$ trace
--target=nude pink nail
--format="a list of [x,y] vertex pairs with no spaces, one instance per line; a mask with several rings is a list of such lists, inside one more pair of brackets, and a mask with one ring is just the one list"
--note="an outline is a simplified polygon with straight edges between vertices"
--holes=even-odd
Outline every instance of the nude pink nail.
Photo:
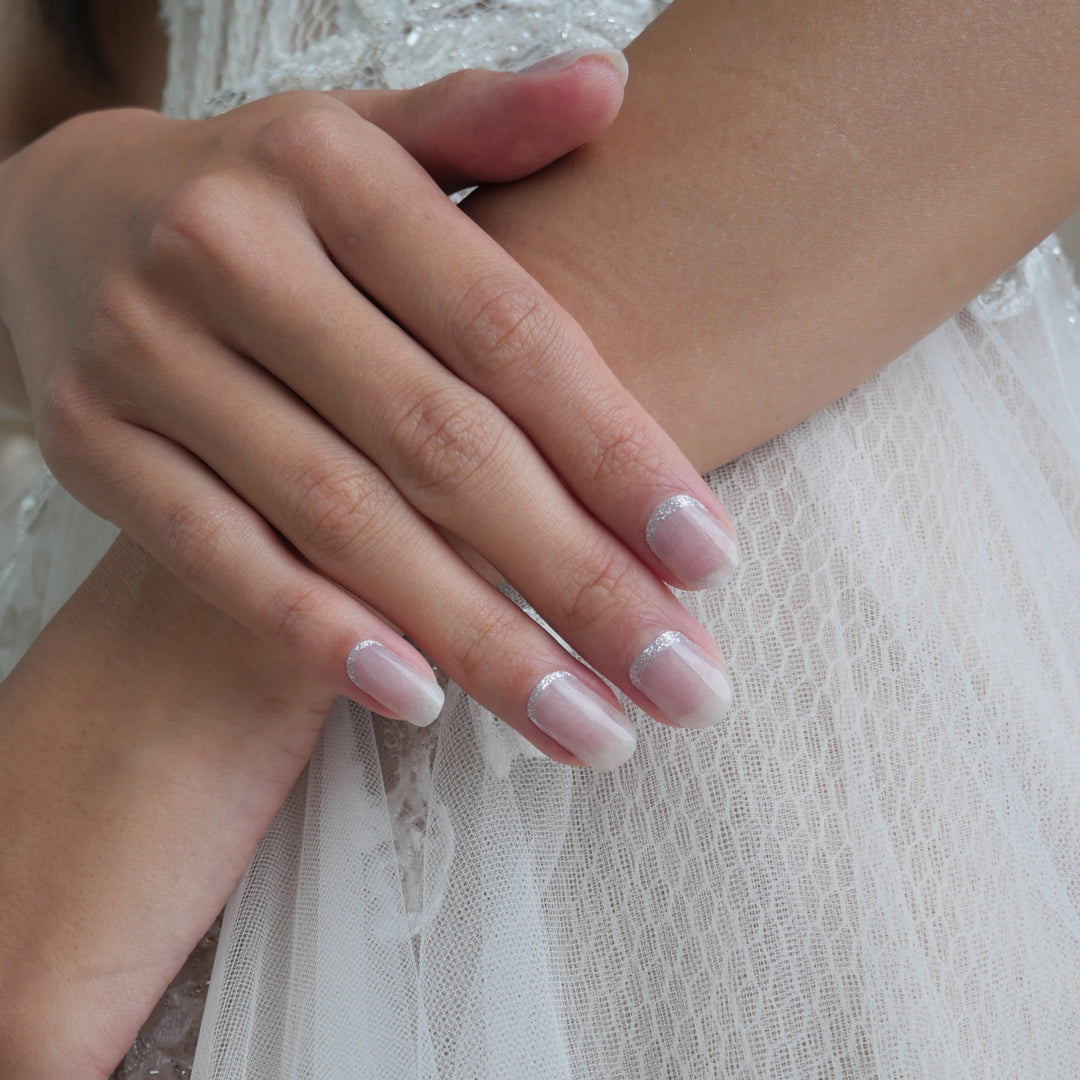
[[668,499],[653,512],[646,529],[647,543],[656,555],[689,589],[702,589],[719,585],[729,579],[739,565],[740,559],[737,540],[705,507],[700,501],[688,495],[682,494]]
[[649,698],[673,724],[690,728],[703,728],[717,723],[729,711],[733,698],[732,684],[724,669],[713,659],[677,631],[668,631],[658,636],[636,659],[630,671],[630,681]]
[[429,726],[438,716],[444,703],[444,694],[432,675],[430,679],[378,640],[365,640],[354,646],[347,659],[346,669],[349,680],[362,691],[377,701],[390,713],[418,727]]
[[617,768],[632,756],[636,743],[636,734],[632,724],[621,711],[602,699],[568,671],[555,671],[541,678],[529,697],[527,712],[533,724],[593,769],[605,771]]

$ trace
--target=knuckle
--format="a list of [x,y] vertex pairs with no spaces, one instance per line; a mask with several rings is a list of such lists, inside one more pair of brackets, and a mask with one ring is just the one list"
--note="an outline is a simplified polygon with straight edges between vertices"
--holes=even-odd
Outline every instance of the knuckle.
[[228,555],[228,538],[237,525],[235,514],[225,505],[217,504],[180,502],[168,508],[164,513],[161,531],[161,541],[167,564],[178,569],[180,576],[189,582],[205,583],[213,580]]
[[84,379],[74,372],[62,372],[51,377],[38,403],[35,420],[36,431],[43,457],[58,477],[65,478],[68,468],[83,458],[86,451],[100,441],[102,417],[94,396],[89,390]]
[[274,172],[294,173],[299,169],[306,169],[316,161],[324,159],[339,159],[346,150],[351,140],[347,113],[324,99],[302,98],[294,107],[273,116],[260,126],[253,137],[252,153],[256,162]]
[[459,69],[444,76],[424,88],[429,96],[425,104],[430,103],[433,99],[441,103],[459,100],[460,95],[483,85],[489,73],[471,69]]
[[356,548],[362,541],[370,546],[380,522],[385,521],[386,516],[382,511],[381,485],[373,470],[365,470],[350,462],[323,460],[307,465],[294,480],[297,496],[296,506],[300,547],[324,557],[337,558]]
[[467,359],[471,371],[483,379],[517,378],[527,383],[543,382],[551,370],[551,365],[562,358],[564,351],[559,344],[558,322],[554,308],[540,292],[520,282],[502,277],[485,276],[469,287],[461,298],[454,314],[461,336],[460,347]]
[[318,637],[311,631],[318,626],[326,609],[325,595],[321,586],[314,581],[292,581],[271,591],[265,601],[260,615],[264,635],[273,641],[282,645],[291,651],[298,649],[302,650]]
[[420,119],[438,115],[445,109],[453,110],[457,107],[473,107],[486,88],[500,78],[507,77],[499,73],[469,69],[459,69],[411,92],[408,98],[402,99],[413,115]]
[[80,344],[75,359],[78,366],[88,374],[107,376],[121,364],[121,359],[134,352],[152,359],[158,352],[157,342],[161,335],[161,320],[148,295],[135,279],[125,275],[116,274],[104,279],[100,284],[91,302]]
[[50,378],[41,397],[36,425],[42,439],[82,429],[87,406],[86,395],[82,388],[81,380],[69,373],[59,373]]
[[231,250],[230,240],[238,224],[245,219],[251,199],[250,187],[244,184],[241,178],[224,172],[207,172],[181,180],[162,195],[150,219],[145,259],[148,266],[187,266],[193,259],[218,261],[224,253]]
[[614,549],[600,553],[586,564],[581,575],[567,581],[557,599],[558,610],[565,612],[565,618],[575,629],[584,631],[609,625],[617,614],[633,604],[634,592],[631,565],[625,553]]
[[413,489],[434,500],[445,500],[459,494],[466,485],[473,484],[504,452],[511,427],[499,409],[486,398],[471,392],[462,393],[456,386],[432,391],[412,401],[395,426],[393,440],[409,483]]
[[455,680],[468,687],[470,683],[478,683],[505,665],[506,656],[514,653],[506,647],[515,640],[517,626],[514,613],[506,610],[500,605],[487,603],[478,610],[470,613],[469,634],[456,636],[450,660],[455,664],[455,670],[451,673]]

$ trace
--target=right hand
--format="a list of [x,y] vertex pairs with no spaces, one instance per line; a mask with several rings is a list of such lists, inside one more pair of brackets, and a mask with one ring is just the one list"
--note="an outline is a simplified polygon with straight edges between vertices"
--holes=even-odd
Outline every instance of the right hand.
[[[134,109],[85,114],[60,126],[0,167],[0,315],[12,336],[45,457],[63,484],[92,509],[117,523],[197,593],[260,635],[285,647],[335,689],[382,713],[423,723],[435,718],[442,696],[423,657],[374,612],[393,622],[472,695],[557,760],[611,768],[633,752],[633,733],[606,685],[462,561],[444,535],[458,537],[498,569],[584,659],[660,720],[696,725],[718,718],[730,693],[717,647],[658,579],[689,587],[722,578],[735,559],[728,516],[677,448],[609,372],[578,326],[523,270],[446,199],[439,186],[523,177],[601,131],[619,108],[619,79],[609,63],[595,59],[517,77],[468,71],[414,91],[281,94],[205,121],[177,121]],[[653,512],[677,495],[685,497],[645,540]]]

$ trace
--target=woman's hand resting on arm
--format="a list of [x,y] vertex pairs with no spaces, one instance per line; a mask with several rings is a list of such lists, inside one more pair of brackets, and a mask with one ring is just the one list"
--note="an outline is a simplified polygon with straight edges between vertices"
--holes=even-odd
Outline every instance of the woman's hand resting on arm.
[[[721,715],[729,693],[716,648],[659,579],[691,587],[721,580],[735,559],[724,511],[671,440],[616,380],[574,321],[441,192],[470,180],[499,181],[527,174],[605,128],[620,105],[622,79],[605,59],[591,56],[563,68],[515,76],[467,72],[410,93],[282,94],[210,120],[182,122],[139,110],[105,110],[68,121],[0,166],[0,315],[12,338],[46,459],[64,484],[93,509],[114,521],[196,592],[318,674],[328,686],[384,713],[425,724],[437,713],[441,695],[424,659],[382,620],[388,619],[470,693],[556,758],[610,768],[632,752],[633,732],[601,681],[468,566],[441,532],[463,540],[517,587],[586,661],[659,719],[701,725]],[[658,659],[648,646],[672,630],[688,639]]]

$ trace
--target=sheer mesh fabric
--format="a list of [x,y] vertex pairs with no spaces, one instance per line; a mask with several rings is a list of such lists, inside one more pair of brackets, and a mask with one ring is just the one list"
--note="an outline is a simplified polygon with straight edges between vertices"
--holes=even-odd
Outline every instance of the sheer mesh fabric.
[[[1080,310],[1069,270],[1050,240],[971,306],[844,400],[710,477],[739,526],[744,567],[726,589],[684,598],[724,647],[736,684],[736,707],[718,731],[666,730],[635,711],[640,747],[629,765],[602,777],[550,763],[454,687],[435,729],[408,733],[339,701],[312,762],[266,836],[227,910],[194,1071],[197,1080],[665,1080],[680,1078],[1074,1079],[1080,1059],[1080,370]],[[199,116],[279,88],[415,84],[459,66],[513,67],[562,48],[624,43],[664,5],[643,0],[601,3],[352,0],[351,4],[165,0],[174,46],[168,101],[172,112]],[[8,660],[111,536],[46,482],[25,503],[12,568],[0,584]]]
[[[1074,1077],[1080,1054],[1080,872],[1077,865],[1080,817],[1080,616],[1080,452],[1078,347],[1069,273],[1048,245],[1025,260],[1022,310],[977,303],[846,399],[711,478],[741,526],[745,565],[729,589],[686,599],[725,647],[738,685],[735,711],[720,731],[672,732],[638,715],[640,747],[631,764],[602,777],[539,760],[464,694],[454,695],[430,746],[387,765],[371,717],[341,703],[306,776],[280,814],[228,911],[196,1070],[198,1077],[561,1078],[778,1077]],[[399,784],[427,787],[421,872],[402,874],[392,812]]]

